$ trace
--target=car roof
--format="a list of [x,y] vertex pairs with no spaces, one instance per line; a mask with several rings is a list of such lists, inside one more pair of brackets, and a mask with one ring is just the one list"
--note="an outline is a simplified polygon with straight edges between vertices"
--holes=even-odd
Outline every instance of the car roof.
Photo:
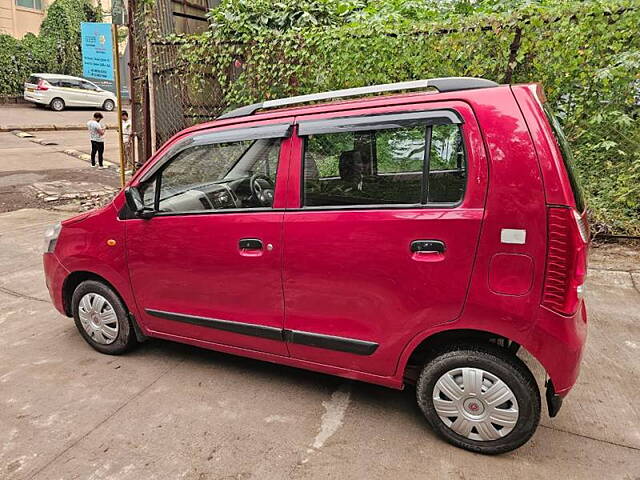
[[91,81],[84,78],[75,76],[60,74],[38,73],[34,73],[30,75],[40,77],[46,79],[54,79],[52,78],[61,79],[72,79],[76,80]]
[[402,91],[431,89],[441,93],[454,92],[464,90],[469,90],[499,87],[497,83],[487,79],[470,77],[441,77],[428,79],[401,82],[343,89],[269,100],[237,108],[218,117],[217,120],[246,117],[266,110],[279,111],[298,108],[303,105],[316,102],[337,103],[335,100],[357,97],[361,98],[377,94],[397,93]]
[[[265,108],[265,102],[244,106],[226,113],[213,120],[189,127],[177,133],[176,137],[216,127],[237,127],[257,121],[276,121],[280,118],[312,114],[345,111],[362,108],[387,106],[391,103],[398,105],[424,101],[427,97],[433,100],[440,98],[444,99],[459,98],[460,91],[474,91],[510,88],[510,85],[500,85],[489,80],[470,77],[447,77],[364,87],[358,88],[356,94],[352,96],[353,89],[324,92],[302,97],[292,97],[270,101]],[[412,84],[410,90],[417,87],[418,91],[405,91],[406,84]],[[370,90],[376,90],[376,94],[370,94]],[[429,90],[424,89],[426,82]],[[407,93],[395,93],[401,90]]]

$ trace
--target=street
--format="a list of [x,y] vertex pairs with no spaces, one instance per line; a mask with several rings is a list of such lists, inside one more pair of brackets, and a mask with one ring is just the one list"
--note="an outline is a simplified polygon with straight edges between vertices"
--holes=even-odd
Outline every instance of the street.
[[[44,227],[83,210],[86,195],[46,201],[32,185],[63,181],[72,186],[85,181],[84,191],[115,190],[119,184],[115,166],[103,171],[89,168],[87,161],[62,152],[66,150],[88,151],[86,131],[54,131],[32,133],[59,145],[40,145],[8,133],[0,133],[0,245],[0,417],[0,479],[282,479],[493,478],[640,479],[640,256],[637,248],[613,244],[592,248],[586,298],[589,315],[589,337],[579,380],[556,418],[549,419],[545,405],[540,428],[529,443],[513,453],[492,457],[477,455],[455,448],[436,437],[416,405],[412,386],[400,391],[158,340],[149,340],[127,355],[116,357],[96,353],[80,338],[72,319],[61,316],[51,305],[42,272],[41,247]],[[118,159],[113,129],[108,134],[105,158]]]
[[[72,127],[85,126],[87,121],[90,120],[93,114],[97,110],[89,108],[78,108],[68,109],[61,112],[57,112],[47,108],[39,107],[34,104],[27,103],[8,106],[2,106],[0,109],[0,131],[8,131],[16,129],[27,128],[31,130],[53,129],[66,130]],[[104,118],[104,124],[110,127],[117,128],[117,111],[107,112],[102,111]],[[129,107],[125,104],[125,108]]]

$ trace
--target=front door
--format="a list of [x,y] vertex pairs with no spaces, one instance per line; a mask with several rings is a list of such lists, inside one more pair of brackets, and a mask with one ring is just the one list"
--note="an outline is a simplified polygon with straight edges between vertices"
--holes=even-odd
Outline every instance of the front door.
[[482,219],[487,169],[484,152],[470,149],[469,145],[482,145],[474,116],[467,106],[455,103],[419,112],[299,121],[301,159],[297,166],[292,162],[291,170],[303,176],[300,182],[291,179],[289,185],[301,185],[300,204],[286,211],[284,223],[285,256],[283,273],[285,296],[285,330],[291,357],[385,376],[393,374],[401,351],[415,334],[435,325],[454,320],[462,311],[469,282]]
[[98,107],[102,107],[104,100],[104,96],[103,92],[99,91],[95,85],[90,82],[86,81],[80,81],[80,87],[82,90],[82,101],[84,105]]
[[[158,336],[176,340],[193,339],[210,344],[223,344],[259,351],[285,355],[287,351],[282,339],[283,315],[283,297],[281,279],[282,231],[283,213],[275,208],[287,183],[278,182],[281,146],[288,139],[268,137],[275,134],[272,127],[233,131],[206,131],[187,138],[158,161],[155,171],[138,186],[145,204],[158,212],[150,219],[126,219],[127,253],[131,281],[142,323]],[[281,124],[276,130],[285,131],[290,126]]]

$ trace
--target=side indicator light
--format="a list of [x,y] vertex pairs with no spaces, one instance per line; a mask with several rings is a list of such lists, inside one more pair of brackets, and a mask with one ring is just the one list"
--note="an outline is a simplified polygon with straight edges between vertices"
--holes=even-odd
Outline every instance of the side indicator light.
[[107,242],[106,242],[108,246],[115,246],[117,242],[115,241],[117,240],[112,239],[108,239]]

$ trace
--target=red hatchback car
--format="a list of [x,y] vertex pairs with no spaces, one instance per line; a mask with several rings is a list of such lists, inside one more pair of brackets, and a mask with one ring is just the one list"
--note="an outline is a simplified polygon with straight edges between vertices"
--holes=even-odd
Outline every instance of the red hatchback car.
[[[519,447],[532,436],[540,420],[540,394],[534,375],[516,354],[522,347],[546,369],[546,399],[550,416],[555,416],[577,377],[587,330],[583,294],[588,243],[584,200],[571,168],[571,153],[538,85],[509,86],[475,78],[444,78],[352,89],[270,101],[237,109],[212,122],[187,129],[166,143],[108,206],[53,225],[46,233],[44,263],[47,285],[56,309],[73,319],[85,340],[100,353],[118,354],[151,336],[401,389],[408,383],[415,383],[419,405],[432,428],[453,445],[483,453],[502,453]],[[383,97],[375,93],[405,91]]]

